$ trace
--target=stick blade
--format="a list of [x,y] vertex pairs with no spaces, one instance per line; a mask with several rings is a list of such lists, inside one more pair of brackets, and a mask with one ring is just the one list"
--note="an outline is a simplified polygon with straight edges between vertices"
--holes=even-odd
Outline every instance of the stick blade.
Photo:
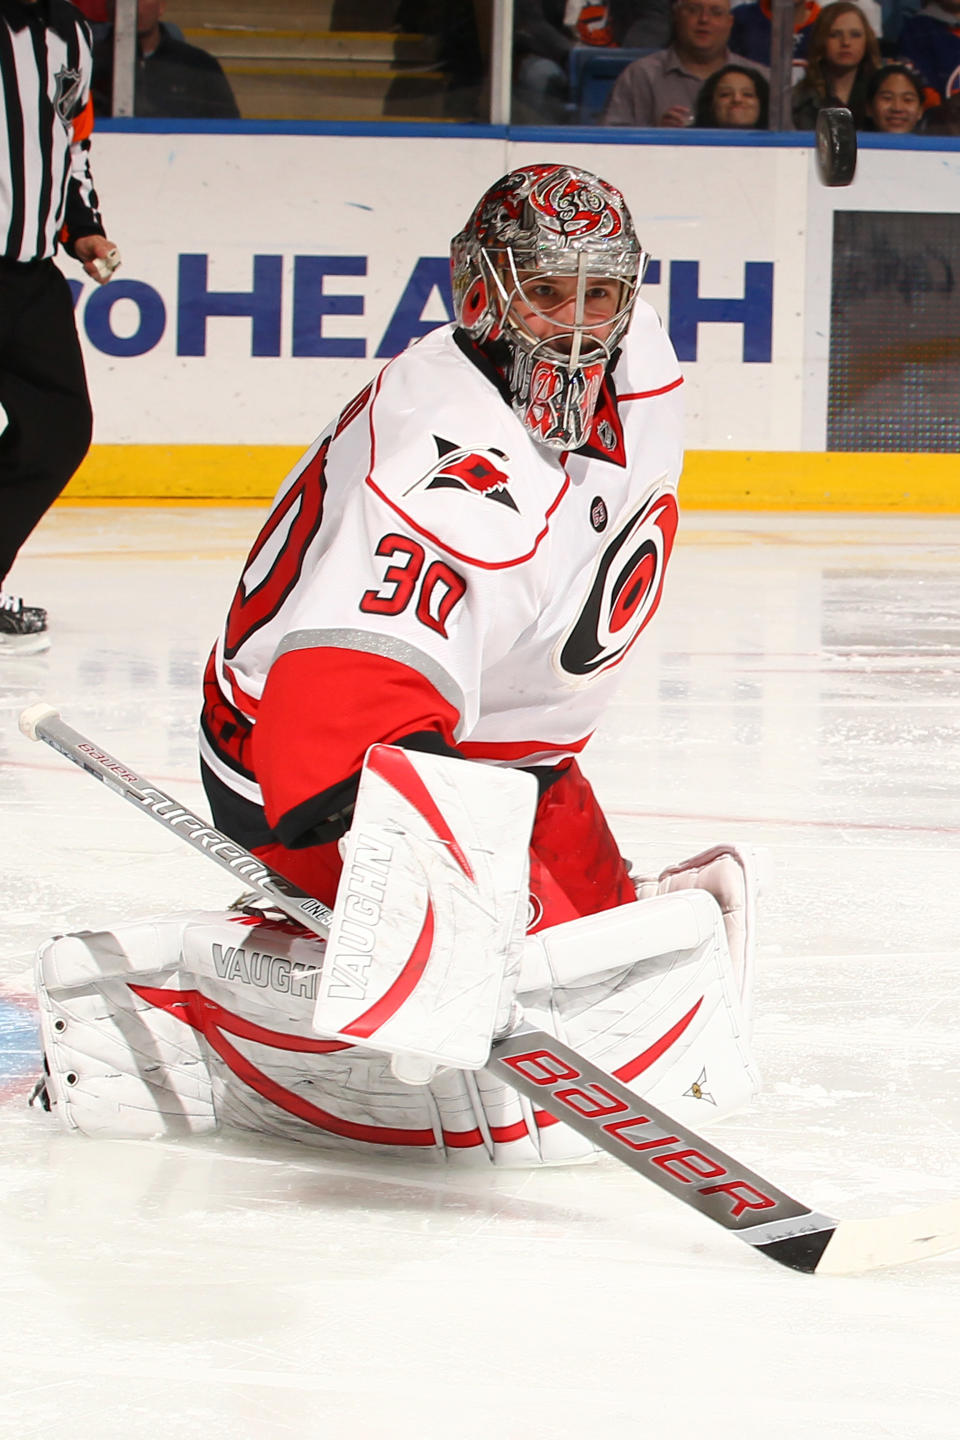
[[855,1274],[886,1267],[899,1265],[960,1249],[960,1200],[886,1217],[842,1221],[838,1223],[816,1267],[816,1274]]

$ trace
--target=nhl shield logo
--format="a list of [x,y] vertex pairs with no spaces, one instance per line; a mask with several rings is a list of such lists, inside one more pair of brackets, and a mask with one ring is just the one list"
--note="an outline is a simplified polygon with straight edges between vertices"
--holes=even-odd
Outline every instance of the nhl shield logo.
[[603,419],[597,427],[597,438],[604,449],[608,451],[614,451],[617,447],[617,436],[612,426],[608,420]]
[[80,71],[62,66],[55,75],[55,92],[53,101],[55,112],[66,127],[79,110],[82,93],[82,77]]

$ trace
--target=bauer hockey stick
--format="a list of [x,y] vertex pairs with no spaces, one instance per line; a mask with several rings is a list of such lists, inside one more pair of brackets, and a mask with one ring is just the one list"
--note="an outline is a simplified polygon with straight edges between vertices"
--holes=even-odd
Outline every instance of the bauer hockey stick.
[[[791,1269],[808,1273],[852,1274],[922,1258],[960,1247],[960,1201],[877,1219],[838,1221],[801,1203],[649,1103],[547,1032],[524,1023],[494,1043],[486,1066],[555,1120],[562,1121],[641,1175],[765,1255]],[[326,939],[333,912],[62,721],[54,708],[41,703],[24,710],[19,725],[27,737],[41,740],[211,858],[297,922]]]

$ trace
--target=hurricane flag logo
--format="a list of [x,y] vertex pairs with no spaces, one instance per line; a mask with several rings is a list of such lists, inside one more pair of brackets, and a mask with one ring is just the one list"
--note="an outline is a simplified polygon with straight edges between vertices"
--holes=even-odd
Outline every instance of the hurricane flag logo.
[[500,465],[510,458],[503,452],[494,448],[473,449],[461,447],[435,434],[433,438],[438,450],[439,461],[409,489],[421,487],[428,490],[453,489],[468,492],[518,511],[518,507],[509,489],[510,476]]

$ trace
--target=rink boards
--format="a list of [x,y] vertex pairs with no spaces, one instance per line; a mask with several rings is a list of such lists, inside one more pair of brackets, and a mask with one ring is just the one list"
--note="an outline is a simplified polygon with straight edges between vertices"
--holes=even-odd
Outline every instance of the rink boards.
[[762,136],[741,144],[647,132],[516,132],[372,133],[364,127],[234,127],[233,133],[165,133],[137,122],[95,136],[94,167],[109,232],[125,261],[111,285],[98,289],[67,259],[96,411],[95,446],[66,494],[74,499],[266,499],[306,444],[391,356],[451,314],[446,246],[484,187],[515,165],[553,159],[584,165],[622,186],[652,260],[642,292],[670,332],[686,377],[689,453],[682,498],[692,508],[960,511],[954,454],[960,443],[960,297],[960,152],[914,141],[892,147],[868,136],[850,188],[823,188],[803,137]]

